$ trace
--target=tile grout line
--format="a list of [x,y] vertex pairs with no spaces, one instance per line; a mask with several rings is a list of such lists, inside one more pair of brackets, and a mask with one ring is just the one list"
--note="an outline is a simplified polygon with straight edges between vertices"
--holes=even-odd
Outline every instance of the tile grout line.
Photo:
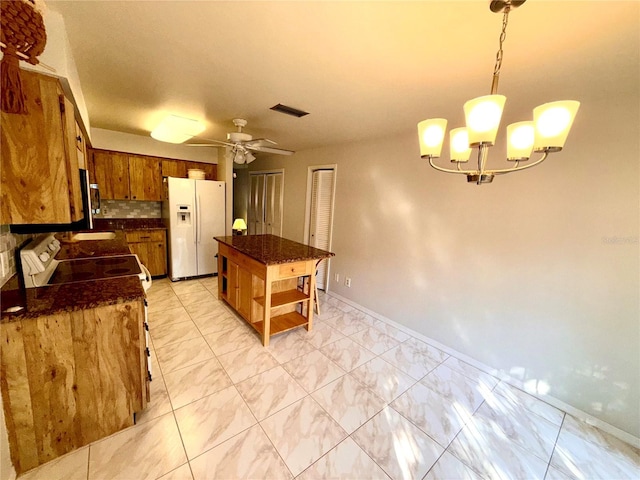
[[563,428],[566,417],[566,411],[563,416],[562,421],[557,433],[553,448],[549,457],[549,461],[548,461],[546,470],[543,478],[546,479],[547,476],[550,468],[551,468],[551,464],[557,445],[558,440]]

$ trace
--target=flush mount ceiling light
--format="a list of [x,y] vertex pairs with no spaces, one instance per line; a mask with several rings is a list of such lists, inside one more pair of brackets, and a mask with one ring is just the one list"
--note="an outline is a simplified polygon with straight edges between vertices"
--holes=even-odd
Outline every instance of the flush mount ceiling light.
[[175,115],[169,115],[162,120],[150,134],[154,139],[165,142],[179,144],[196,136],[204,130],[205,126],[199,121]]
[[[562,150],[580,104],[576,101],[560,101],[543,104],[533,109],[533,121],[525,121],[512,124],[507,127],[507,160],[515,163],[514,167],[501,169],[486,169],[488,150],[494,144],[501,118],[506,97],[497,94],[499,76],[503,57],[503,44],[505,40],[509,12],[523,4],[526,0],[490,1],[490,10],[495,13],[503,13],[502,27],[491,87],[491,94],[470,100],[464,104],[466,126],[450,130],[450,161],[456,164],[456,169],[444,168],[434,164],[434,159],[440,157],[444,140],[447,123],[446,119],[439,118],[423,120],[418,125],[421,158],[428,158],[431,166],[437,170],[448,173],[463,174],[467,176],[467,181],[478,185],[492,182],[494,176],[527,169],[539,164],[547,158],[548,154]],[[468,162],[472,148],[478,148],[478,162],[477,169],[467,170],[461,168],[461,164]],[[520,164],[528,161],[533,151],[542,154],[540,158],[530,163]]]

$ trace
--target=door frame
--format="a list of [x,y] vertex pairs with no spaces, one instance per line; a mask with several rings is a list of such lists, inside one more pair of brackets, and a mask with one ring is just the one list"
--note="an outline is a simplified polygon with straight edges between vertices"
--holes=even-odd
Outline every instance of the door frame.
[[[318,165],[308,166],[305,207],[304,238],[303,243],[309,245],[309,232],[311,217],[311,199],[313,180],[313,172],[319,170],[333,170],[334,173],[332,186],[331,209],[331,221],[329,239],[329,251],[331,250],[332,244],[335,204],[336,184],[338,164],[326,164],[324,165]],[[327,262],[327,276],[325,282],[325,291],[329,291],[331,268],[330,258]]]

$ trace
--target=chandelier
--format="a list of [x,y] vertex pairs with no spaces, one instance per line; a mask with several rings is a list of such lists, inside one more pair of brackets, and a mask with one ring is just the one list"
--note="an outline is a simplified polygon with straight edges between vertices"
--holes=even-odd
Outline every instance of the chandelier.
[[[522,5],[526,0],[502,0],[490,2],[490,10],[495,13],[503,13],[503,19],[490,94],[467,101],[464,105],[466,127],[452,129],[449,133],[450,145],[450,160],[457,168],[445,168],[435,164],[434,159],[440,157],[448,121],[442,118],[427,119],[418,124],[418,129],[421,157],[428,159],[431,166],[442,172],[467,175],[467,181],[479,185],[492,182],[495,175],[501,175],[530,168],[543,162],[549,154],[562,150],[580,104],[571,100],[546,103],[533,109],[533,121],[524,121],[511,124],[507,128],[507,161],[515,163],[513,167],[500,169],[487,169],[488,149],[494,144],[506,99],[505,95],[497,95],[499,76],[503,57],[503,48],[510,11]],[[463,169],[461,164],[468,163],[473,148],[477,148],[477,169]],[[529,162],[532,152],[541,154],[540,158]]]

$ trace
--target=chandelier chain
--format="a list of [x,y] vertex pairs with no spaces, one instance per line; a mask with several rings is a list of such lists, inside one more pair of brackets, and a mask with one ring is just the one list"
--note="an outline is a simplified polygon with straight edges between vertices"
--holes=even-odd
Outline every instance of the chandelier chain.
[[504,11],[501,34],[499,38],[499,47],[498,51],[496,55],[496,62],[494,68],[494,76],[499,76],[503,58],[503,45],[506,38],[506,32],[508,21],[508,17],[510,8],[507,6]]

